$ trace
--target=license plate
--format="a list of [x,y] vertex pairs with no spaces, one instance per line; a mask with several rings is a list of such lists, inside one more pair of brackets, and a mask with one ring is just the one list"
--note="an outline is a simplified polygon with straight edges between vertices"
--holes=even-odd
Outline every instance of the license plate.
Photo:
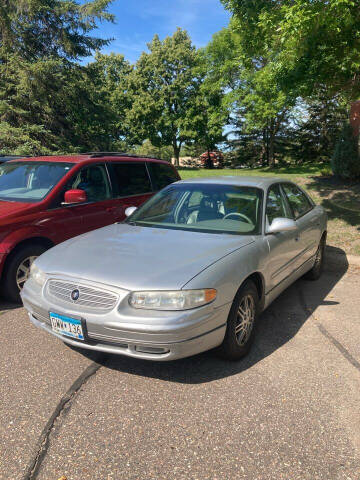
[[50,312],[50,318],[52,329],[55,332],[62,335],[80,340],[84,340],[84,335],[81,320],[76,319]]

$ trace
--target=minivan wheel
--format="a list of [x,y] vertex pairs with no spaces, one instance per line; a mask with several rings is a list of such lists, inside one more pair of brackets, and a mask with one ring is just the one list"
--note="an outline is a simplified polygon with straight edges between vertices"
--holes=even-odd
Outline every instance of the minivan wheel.
[[318,248],[315,257],[315,261],[313,266],[312,269],[307,272],[304,276],[305,279],[312,280],[318,280],[323,272],[324,262],[325,249],[326,245],[326,240],[325,236],[323,236],[318,246]]
[[223,343],[218,349],[218,353],[224,358],[231,360],[237,360],[245,356],[249,351],[253,342],[255,335],[256,320],[258,315],[259,303],[258,293],[256,287],[252,281],[246,281],[237,293],[233,302],[229,315],[227,323],[227,327]]
[[36,258],[46,251],[46,247],[39,245],[27,245],[12,254],[7,264],[3,273],[3,295],[6,300],[17,303],[21,303],[20,292],[30,273],[30,269],[31,265]]

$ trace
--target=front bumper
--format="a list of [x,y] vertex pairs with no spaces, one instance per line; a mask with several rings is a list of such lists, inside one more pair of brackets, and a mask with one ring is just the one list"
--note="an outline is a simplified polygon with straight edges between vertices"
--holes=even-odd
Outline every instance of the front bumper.
[[[224,338],[227,319],[231,304],[216,307],[212,304],[192,310],[177,312],[167,312],[149,311],[133,309],[127,305],[127,296],[129,292],[125,292],[121,301],[125,306],[119,309],[118,305],[111,311],[105,314],[98,314],[88,311],[83,311],[70,305],[55,303],[47,298],[43,290],[31,280],[25,284],[21,294],[24,306],[28,312],[30,319],[34,325],[45,330],[70,345],[91,350],[123,355],[150,360],[167,361],[188,357],[213,348],[221,344]],[[49,315],[50,311],[76,318],[80,316],[86,321],[87,337],[85,341],[75,340],[54,332],[51,327]]]

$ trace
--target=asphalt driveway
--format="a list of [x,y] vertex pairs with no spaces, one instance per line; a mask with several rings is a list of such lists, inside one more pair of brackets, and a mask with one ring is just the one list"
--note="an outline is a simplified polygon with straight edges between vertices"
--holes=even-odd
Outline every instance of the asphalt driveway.
[[245,360],[229,364],[208,353],[171,363],[151,363],[122,357],[97,355],[72,349],[31,325],[23,309],[2,304],[0,319],[0,479],[56,480],[63,476],[70,480],[98,479],[105,480],[193,479],[306,480],[360,480],[360,267],[348,266],[342,255],[331,257],[322,279],[317,282],[299,281],[287,290],[262,316],[255,348]]

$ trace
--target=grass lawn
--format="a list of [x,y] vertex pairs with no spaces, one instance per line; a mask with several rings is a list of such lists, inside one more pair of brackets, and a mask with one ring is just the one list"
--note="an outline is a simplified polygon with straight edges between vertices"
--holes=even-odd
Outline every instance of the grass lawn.
[[179,174],[184,179],[198,177],[209,177],[223,175],[250,176],[274,176],[283,178],[287,178],[297,183],[305,189],[309,193],[316,203],[321,204],[327,211],[329,220],[328,229],[328,244],[342,249],[348,254],[356,255],[360,255],[360,183],[351,184],[342,182],[330,176],[321,176],[321,166],[315,165],[304,165],[300,166],[283,167],[274,169],[265,168],[249,169],[217,169],[211,170],[199,169],[179,168]]

